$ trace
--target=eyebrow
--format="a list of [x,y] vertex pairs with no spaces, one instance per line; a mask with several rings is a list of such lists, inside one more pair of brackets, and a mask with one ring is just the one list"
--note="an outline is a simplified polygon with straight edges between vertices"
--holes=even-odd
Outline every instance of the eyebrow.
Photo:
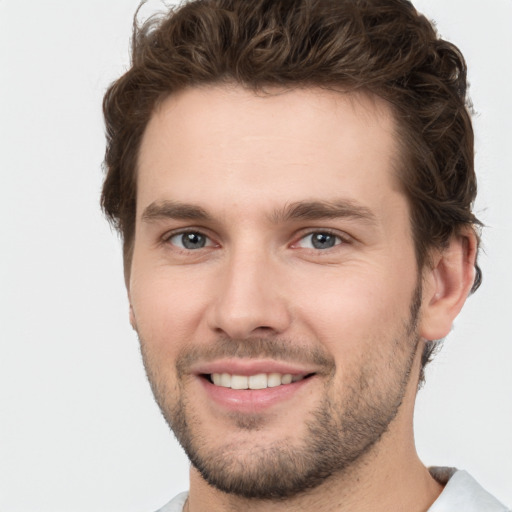
[[[361,220],[367,223],[376,223],[376,215],[368,208],[348,200],[320,201],[301,201],[291,203],[280,209],[274,210],[270,216],[271,222],[277,224],[292,221],[345,218]],[[190,220],[206,222],[210,222],[214,219],[205,209],[192,204],[175,201],[164,201],[154,202],[144,209],[141,217],[143,221],[150,222],[164,219],[183,220]]]
[[142,221],[149,222],[165,219],[184,220],[209,221],[212,220],[211,216],[202,208],[191,204],[174,201],[170,201],[166,200],[152,203],[144,209],[141,217]]
[[375,223],[377,219],[374,213],[368,208],[362,205],[357,204],[350,200],[345,200],[344,199],[331,201],[302,201],[292,203],[279,210],[274,211],[271,217],[272,221],[276,223],[299,220],[315,220],[345,218],[360,220],[370,224]]

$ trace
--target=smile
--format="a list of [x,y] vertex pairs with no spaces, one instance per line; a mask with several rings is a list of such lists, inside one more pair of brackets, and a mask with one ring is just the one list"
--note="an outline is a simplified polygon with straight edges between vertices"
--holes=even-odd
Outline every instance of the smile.
[[292,400],[301,400],[297,397],[303,396],[303,388],[309,389],[317,379],[316,368],[272,360],[245,360],[233,358],[220,360],[200,365],[192,370],[206,395],[217,412],[221,410],[243,414],[263,413],[272,407],[284,406],[287,402],[297,404],[301,402],[288,402]]
[[255,390],[270,388],[286,385],[303,380],[308,375],[293,375],[288,373],[284,374],[278,373],[260,373],[253,375],[240,375],[225,373],[213,373],[209,376],[211,382],[216,386],[240,390],[248,389]]

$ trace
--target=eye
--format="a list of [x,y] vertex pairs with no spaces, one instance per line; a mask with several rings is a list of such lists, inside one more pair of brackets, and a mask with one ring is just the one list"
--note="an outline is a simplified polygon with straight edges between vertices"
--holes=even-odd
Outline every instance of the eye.
[[309,249],[324,250],[329,249],[333,247],[342,243],[343,241],[340,237],[328,232],[314,232],[307,235],[300,239],[296,245],[298,247]]
[[173,245],[179,248],[187,250],[194,250],[201,249],[205,247],[214,246],[213,242],[206,236],[199,232],[191,231],[174,234],[166,240]]

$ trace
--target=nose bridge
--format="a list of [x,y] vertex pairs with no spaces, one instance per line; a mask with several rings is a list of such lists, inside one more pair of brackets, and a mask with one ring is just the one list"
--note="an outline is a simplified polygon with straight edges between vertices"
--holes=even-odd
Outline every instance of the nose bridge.
[[252,335],[272,332],[277,333],[283,332],[287,327],[290,320],[285,298],[276,278],[279,273],[278,261],[263,244],[251,242],[241,243],[232,247],[227,256],[218,280],[218,292],[214,301],[210,327],[222,332],[229,337],[242,339]]

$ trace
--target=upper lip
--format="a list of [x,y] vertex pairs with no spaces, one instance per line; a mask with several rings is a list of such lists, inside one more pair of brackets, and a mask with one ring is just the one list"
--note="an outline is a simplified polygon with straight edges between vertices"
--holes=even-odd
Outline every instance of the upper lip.
[[222,359],[194,366],[191,373],[199,375],[209,375],[215,373],[227,373],[233,375],[239,375],[248,376],[265,373],[268,374],[273,373],[297,375],[305,375],[315,373],[315,369],[310,366],[274,360],[233,358],[234,359]]

